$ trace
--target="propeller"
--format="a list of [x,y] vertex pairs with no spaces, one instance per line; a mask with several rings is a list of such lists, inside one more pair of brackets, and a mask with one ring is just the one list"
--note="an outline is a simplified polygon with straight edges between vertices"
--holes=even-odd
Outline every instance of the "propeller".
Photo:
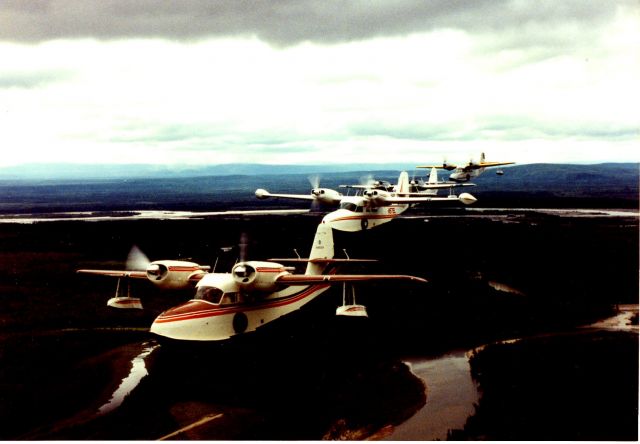
[[249,242],[248,236],[246,232],[242,232],[240,237],[239,246],[239,262],[245,262],[247,257],[248,242]]
[[320,187],[320,176],[316,174],[317,175],[311,175],[307,177],[312,188],[312,189],[316,189]]
[[308,176],[309,182],[312,188],[311,192],[316,198],[311,203],[311,211],[318,211],[320,208],[320,204],[317,199],[319,191],[320,185],[320,176],[317,174]]
[[126,263],[126,270],[132,270],[141,271],[146,270],[151,262],[145,254],[134,244],[128,255]]
[[374,179],[372,174],[368,174],[364,176],[361,176],[359,179],[360,185],[363,185],[368,187],[372,187],[374,186],[376,181]]

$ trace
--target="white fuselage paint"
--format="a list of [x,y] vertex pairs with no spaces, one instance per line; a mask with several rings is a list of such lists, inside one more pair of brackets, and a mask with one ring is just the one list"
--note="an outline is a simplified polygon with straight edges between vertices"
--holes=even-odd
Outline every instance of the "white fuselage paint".
[[256,296],[253,301],[227,305],[219,305],[207,301],[195,299],[165,312],[158,316],[151,327],[151,332],[170,339],[200,341],[219,341],[228,339],[235,335],[254,331],[260,327],[269,323],[300,308],[317,297],[329,288],[328,284],[307,286],[292,286],[264,297]]

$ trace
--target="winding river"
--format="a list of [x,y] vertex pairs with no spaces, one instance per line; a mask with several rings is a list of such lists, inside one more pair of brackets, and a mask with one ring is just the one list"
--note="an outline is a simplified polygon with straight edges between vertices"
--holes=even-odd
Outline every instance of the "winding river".
[[[446,440],[449,430],[462,428],[468,417],[474,413],[474,404],[480,400],[476,382],[472,379],[468,356],[469,352],[477,351],[487,345],[470,350],[457,350],[431,358],[419,357],[403,359],[411,368],[413,373],[424,381],[427,387],[427,401],[424,407],[408,420],[397,426],[383,440]],[[621,305],[616,316],[580,328],[594,330],[606,330],[639,332],[639,326],[631,324],[631,318],[638,313],[638,305]],[[500,343],[514,342],[520,339],[511,339]]]

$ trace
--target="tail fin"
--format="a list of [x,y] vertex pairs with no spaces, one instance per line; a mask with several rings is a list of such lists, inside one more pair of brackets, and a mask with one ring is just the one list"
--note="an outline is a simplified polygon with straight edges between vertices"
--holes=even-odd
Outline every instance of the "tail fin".
[[482,163],[480,164],[485,163],[485,154],[486,153],[482,152],[480,158],[480,163]]
[[437,174],[437,170],[435,167],[431,169],[431,170],[428,181],[428,184],[437,184],[438,180]]
[[396,192],[400,194],[404,193],[408,193],[410,189],[409,178],[408,174],[406,171],[402,171],[400,175],[398,181],[398,183],[395,188]]
[[[320,223],[317,228],[309,258],[310,259],[332,259],[334,256],[334,245],[332,228],[328,225],[324,223]],[[315,275],[322,274],[326,264],[315,264],[310,261],[307,265],[305,275]]]

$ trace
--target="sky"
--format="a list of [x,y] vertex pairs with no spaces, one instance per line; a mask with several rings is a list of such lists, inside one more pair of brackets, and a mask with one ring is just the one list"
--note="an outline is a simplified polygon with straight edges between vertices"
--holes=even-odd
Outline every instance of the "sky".
[[183,0],[175,2],[141,0],[1,0],[0,11],[0,167],[36,162],[187,164],[259,163],[296,164],[413,162],[420,163],[464,163],[484,152],[489,161],[587,163],[640,161],[640,88],[640,5],[639,1],[565,0],[324,0]]

